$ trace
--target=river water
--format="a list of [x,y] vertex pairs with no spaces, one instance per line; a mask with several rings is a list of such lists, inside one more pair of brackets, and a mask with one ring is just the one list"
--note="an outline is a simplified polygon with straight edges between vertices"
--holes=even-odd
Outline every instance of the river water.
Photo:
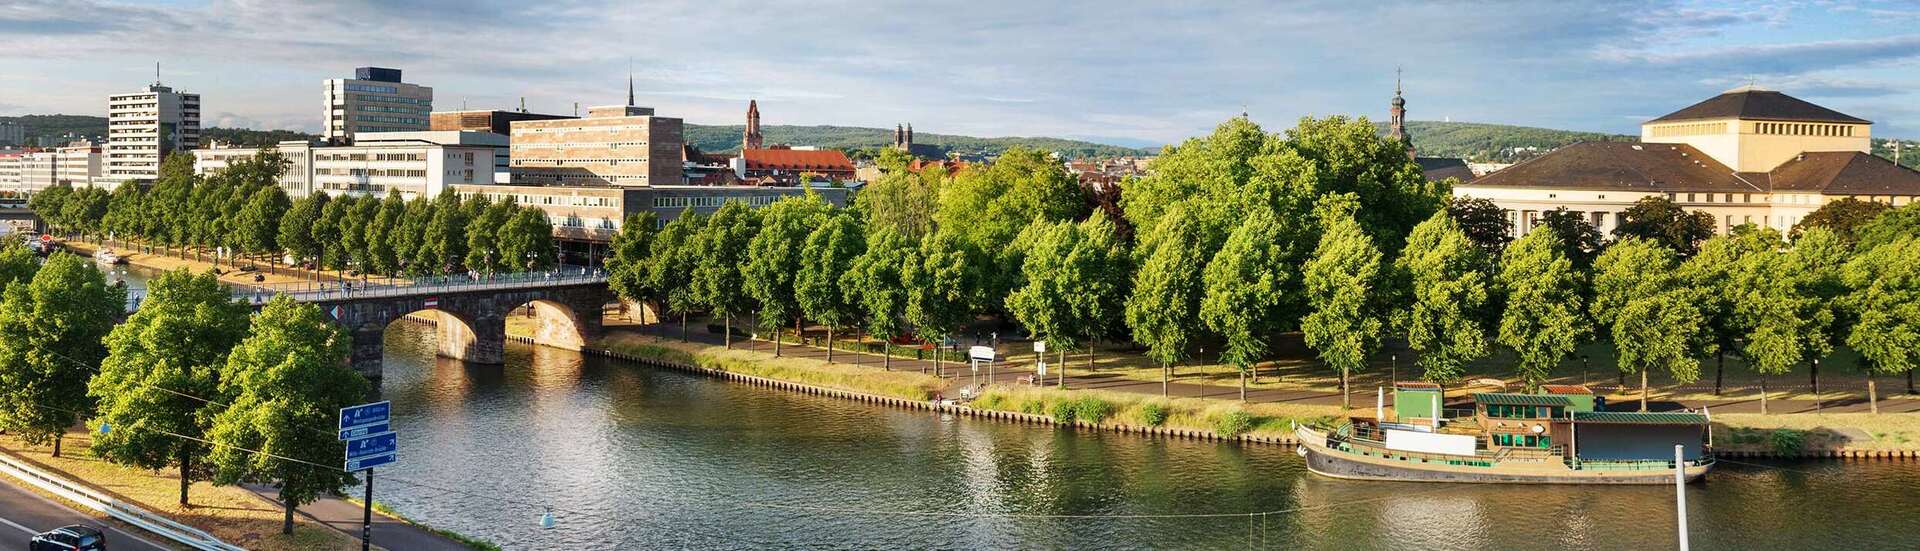
[[[381,469],[375,498],[420,521],[496,542],[508,549],[1295,549],[1672,549],[1676,527],[1673,487],[1545,487],[1356,482],[1317,478],[1290,449],[1061,430],[895,409],[740,385],[547,348],[509,344],[504,365],[477,366],[435,357],[432,328],[400,322],[388,330],[382,398],[391,400],[402,447],[399,465]],[[1706,481],[1686,488],[1694,549],[1920,548],[1920,463],[1824,461],[1719,466]],[[556,527],[541,529],[540,516],[551,509]]]

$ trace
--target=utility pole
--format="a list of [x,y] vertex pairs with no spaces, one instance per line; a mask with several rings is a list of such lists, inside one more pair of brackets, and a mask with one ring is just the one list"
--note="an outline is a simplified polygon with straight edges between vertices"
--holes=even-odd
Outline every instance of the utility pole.
[[1679,551],[1689,551],[1689,544],[1687,522],[1687,511],[1685,495],[1685,485],[1686,481],[1684,473],[1685,467],[1683,452],[1685,445],[1675,444],[1675,474]]

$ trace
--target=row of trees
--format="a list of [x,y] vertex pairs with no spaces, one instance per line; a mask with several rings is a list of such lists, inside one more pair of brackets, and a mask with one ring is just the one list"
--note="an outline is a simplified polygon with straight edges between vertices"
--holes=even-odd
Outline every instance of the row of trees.
[[82,420],[97,430],[91,452],[112,462],[150,469],[176,467],[180,473],[180,504],[188,505],[191,482],[278,484],[287,505],[282,530],[290,534],[293,509],[355,482],[351,474],[332,467],[344,451],[330,430],[337,409],[363,401],[370,384],[341,361],[350,348],[349,336],[315,307],[278,296],[255,315],[210,273],[171,272],[152,281],[142,307],[121,323],[126,289],[108,282],[92,261],[60,252],[41,264],[30,250],[16,242],[0,247],[0,428],[34,445],[52,444],[58,457],[64,433]]
[[[1611,242],[1574,212],[1548,212],[1527,238],[1509,244],[1513,223],[1489,200],[1451,200],[1448,184],[1427,182],[1399,145],[1378,137],[1364,120],[1307,119],[1283,134],[1268,134],[1243,117],[1162,153],[1151,176],[1126,183],[1116,214],[1043,153],[1016,149],[986,168],[910,171],[898,154],[882,154],[887,173],[842,210],[811,196],[786,198],[759,212],[732,203],[709,216],[685,212],[656,233],[649,214],[627,221],[613,248],[614,286],[626,298],[656,303],[677,314],[706,310],[727,321],[752,314],[762,328],[776,332],[811,320],[832,329],[855,327],[882,339],[905,335],[936,342],[985,317],[1017,323],[1061,353],[1102,340],[1130,340],[1166,370],[1207,348],[1242,371],[1242,385],[1281,333],[1297,331],[1343,382],[1367,365],[1388,338],[1405,339],[1427,379],[1448,384],[1463,377],[1469,364],[1505,348],[1517,357],[1515,371],[1531,387],[1539,384],[1580,345],[1598,338],[1613,341],[1623,373],[1665,372],[1690,383],[1703,359],[1736,354],[1767,375],[1825,355],[1842,342],[1862,351],[1875,374],[1901,373],[1914,365],[1914,357],[1866,350],[1871,341],[1907,342],[1919,321],[1910,311],[1875,307],[1916,293],[1911,280],[1846,276],[1900,269],[1883,261],[1920,231],[1906,208],[1870,218],[1816,214],[1790,243],[1778,231],[1750,228],[1713,240],[1713,219],[1653,197],[1627,210]],[[1859,206],[1842,200],[1833,212]]]
[[437,196],[405,200],[393,189],[384,198],[343,196],[315,193],[291,201],[277,183],[289,164],[278,152],[266,151],[207,175],[194,175],[192,155],[177,152],[166,160],[153,186],[123,185],[114,189],[54,187],[33,195],[28,205],[58,231],[136,240],[167,248],[232,251],[232,258],[267,258],[273,264],[285,259],[326,269],[413,276],[528,271],[550,268],[556,262],[550,222],[540,209],[476,195],[464,200],[450,189]]

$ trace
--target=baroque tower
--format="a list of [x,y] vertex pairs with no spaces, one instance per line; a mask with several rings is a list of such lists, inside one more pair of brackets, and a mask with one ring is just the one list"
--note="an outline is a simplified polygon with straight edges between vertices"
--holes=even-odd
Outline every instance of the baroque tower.
[[760,124],[760,116],[757,106],[757,100],[750,100],[742,146],[743,151],[747,149],[763,149],[764,141]]
[[1396,68],[1396,81],[1395,94],[1391,101],[1390,116],[1390,126],[1388,134],[1388,138],[1403,145],[1410,159],[1415,157],[1415,149],[1411,141],[1411,137],[1405,128],[1405,102],[1402,92],[1400,69]]

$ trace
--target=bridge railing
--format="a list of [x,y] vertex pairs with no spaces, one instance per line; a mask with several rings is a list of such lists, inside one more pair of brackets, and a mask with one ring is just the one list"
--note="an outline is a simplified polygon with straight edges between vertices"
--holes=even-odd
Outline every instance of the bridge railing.
[[499,274],[476,274],[420,277],[402,282],[384,283],[377,280],[302,282],[274,284],[247,284],[234,286],[234,294],[251,302],[262,302],[276,294],[287,294],[301,301],[313,301],[355,298],[368,298],[466,292],[495,289],[501,290],[603,282],[607,279],[606,270],[598,268],[568,266],[548,271]]

